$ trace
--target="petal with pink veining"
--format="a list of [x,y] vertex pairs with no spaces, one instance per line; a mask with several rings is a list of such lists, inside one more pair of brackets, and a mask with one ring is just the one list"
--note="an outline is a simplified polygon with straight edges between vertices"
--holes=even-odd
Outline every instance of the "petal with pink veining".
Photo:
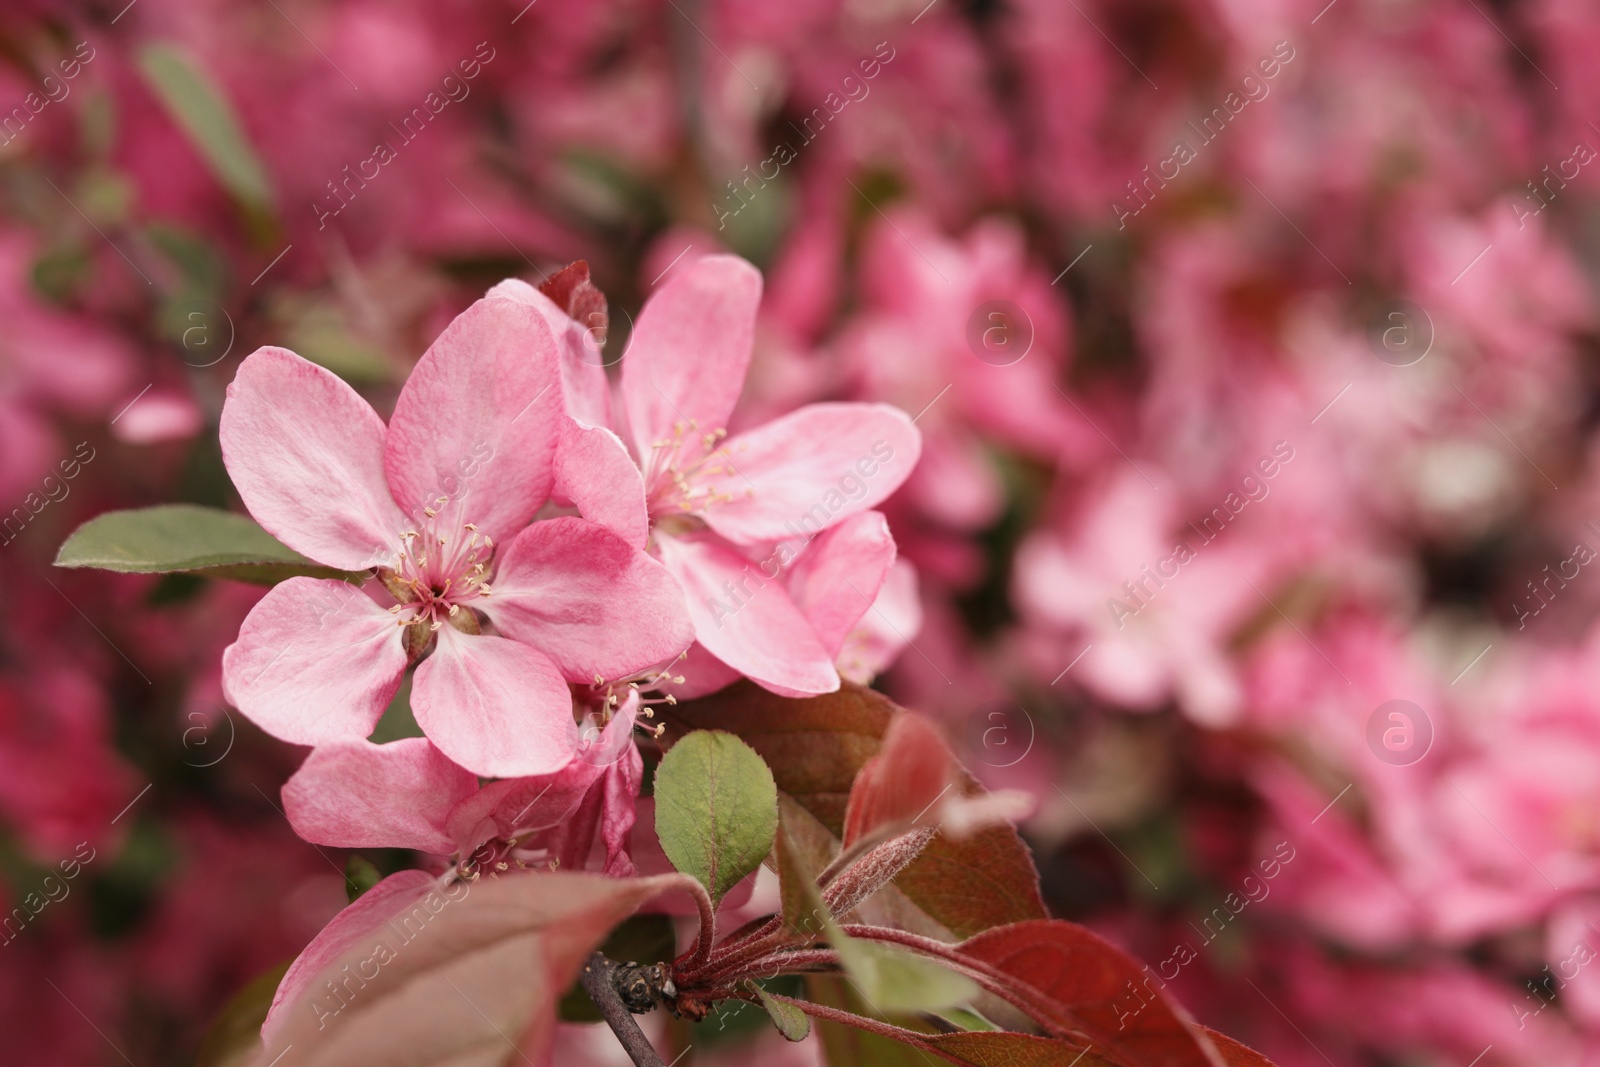
[[791,597],[810,622],[824,648],[837,658],[846,638],[873,603],[896,556],[896,545],[883,514],[873,511],[856,515],[818,535],[793,565],[787,583]]
[[511,639],[486,635],[464,635],[448,624],[439,630],[436,648],[418,667],[411,695],[416,720],[430,740],[458,765],[485,777],[513,777],[550,773],[564,766],[572,757],[580,740],[572,715],[571,694],[553,662],[534,649]]
[[603,872],[612,877],[632,877],[638,874],[631,857],[631,837],[637,818],[637,801],[642,785],[643,760],[637,749],[632,749],[622,759],[607,769],[604,779],[604,792],[600,825],[600,836],[606,852]]
[[393,496],[413,526],[424,521],[424,508],[431,508],[459,523],[473,522],[496,540],[507,540],[528,522],[550,494],[551,467],[562,397],[556,344],[539,311],[503,297],[478,300],[447,326],[412,372],[396,403],[383,459]]
[[725,473],[707,473],[701,483],[725,499],[703,509],[706,523],[736,545],[811,536],[850,516],[872,508],[893,493],[912,471],[920,453],[920,433],[902,410],[883,404],[826,403],[810,405],[724,442],[710,469],[726,468]]
[[501,633],[537,648],[552,659],[569,681],[591,682],[595,674],[614,680],[678,655],[693,641],[694,631],[684,606],[682,590],[664,566],[605,527],[576,517],[562,517],[533,523],[504,548],[492,587],[493,597],[480,603]]
[[769,690],[789,697],[836,691],[840,683],[830,655],[780,581],[765,576],[762,565],[752,563],[712,537],[681,538],[657,536],[657,543],[663,562],[682,586],[697,640],[716,657]]
[[[694,422],[702,434],[725,427],[742,390],[754,340],[754,327],[762,289],[761,275],[752,265],[733,255],[712,255],[678,267],[643,307],[622,362],[620,393],[638,455],[647,463],[654,443],[671,439],[676,425]],[[682,458],[691,459],[700,453],[698,442],[691,442]]]
[[459,802],[449,814],[448,823],[451,835],[467,851],[495,836],[508,838],[523,832],[549,829],[569,818],[599,777],[634,751],[631,735],[639,698],[632,694],[598,735],[587,729],[571,762],[553,774],[501,780],[490,784]]
[[458,845],[447,829],[448,815],[460,802],[478,792],[478,777],[452,763],[427,738],[407,738],[381,745],[362,740],[334,742],[317,747],[283,787],[281,794],[287,818],[299,836],[316,844],[350,848],[410,848],[439,855],[451,855]]
[[220,443],[229,475],[254,519],[281,541],[318,562],[350,571],[393,562],[406,521],[391,497],[384,473],[385,425],[369,405],[335,374],[284,349],[265,347],[245,358],[228,389],[220,421]]
[[557,342],[565,409],[571,415],[593,425],[610,425],[610,385],[605,369],[603,345],[604,330],[602,324],[576,321],[562,308],[537,288],[519,279],[507,279],[492,287],[486,295],[491,298],[505,298],[537,308]]
[[576,506],[584,518],[613,530],[633,547],[642,549],[646,546],[649,524],[642,478],[638,467],[617,435],[602,426],[583,426],[570,417],[563,421],[556,453],[554,472],[556,493]]
[[363,738],[369,735],[398,688],[408,661],[396,620],[358,588],[339,581],[297,577],[276,585],[250,612],[240,629],[239,638],[223,653],[223,689],[228,700],[263,730],[285,741],[313,745],[335,740]]

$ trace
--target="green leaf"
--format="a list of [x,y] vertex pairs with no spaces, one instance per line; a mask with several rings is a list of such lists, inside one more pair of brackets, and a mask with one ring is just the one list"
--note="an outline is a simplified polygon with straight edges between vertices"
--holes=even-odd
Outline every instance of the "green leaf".
[[814,877],[791,838],[791,827],[804,826],[805,813],[794,811],[795,802],[785,796],[784,829],[778,836],[776,846],[785,928],[791,933],[811,938],[824,933],[836,951],[856,991],[878,1013],[936,1011],[962,1005],[979,995],[980,989],[973,981],[941,964],[894,945],[851,938],[836,923],[816,887]]
[[[819,865],[806,860],[804,847],[800,844],[808,830],[807,819],[813,827],[816,822],[791,798],[783,795],[780,800],[781,829],[775,842],[783,919],[786,932],[795,936],[816,938],[824,932],[822,917],[828,914],[815,880],[817,872],[828,862],[824,857]],[[816,826],[815,833],[826,835],[825,829]]]
[[348,902],[353,903],[361,896],[382,880],[382,874],[372,862],[359,854],[352,853],[347,861],[344,871]]
[[125,573],[201,572],[208,577],[226,577],[268,585],[296,575],[349,579],[353,574],[319,565],[280,543],[247,516],[186,503],[104,513],[79,527],[60,548],[54,564],[69,568],[94,568]]
[[977,1012],[969,1009],[952,1009],[939,1013],[944,1019],[954,1025],[959,1026],[962,1030],[976,1032],[994,1032],[1000,1030],[995,1024]]
[[[823,1045],[828,1067],[930,1067],[930,1056],[918,1048],[853,1026],[830,1020],[818,1020],[817,1031]],[[838,975],[806,975],[808,1000],[858,1015],[867,1010],[848,981]]]
[[245,206],[262,211],[271,211],[272,195],[266,172],[244,133],[235,112],[218,85],[177,46],[157,41],[142,47],[137,55],[140,73],[224,187]]
[[791,1042],[803,1041],[810,1033],[810,1020],[797,1005],[772,999],[762,988],[753,981],[748,981],[747,985],[757,996],[780,1033]]
[[899,946],[851,938],[829,920],[830,941],[857,990],[870,1008],[879,1014],[937,1011],[965,1004],[978,996],[981,990],[973,980],[931,959],[925,958]]
[[[836,837],[842,836],[848,798],[858,770],[880,750],[882,739],[899,708],[883,694],[846,682],[837,693],[805,699],[782,698],[743,681],[714,695],[657,712],[667,714],[673,726],[668,742],[682,730],[729,730],[748,742],[770,766],[779,790],[792,797]],[[957,842],[941,833],[893,883],[916,907],[962,938],[995,926],[1047,917],[1031,855],[1013,827],[994,827]],[[962,789],[969,795],[982,791],[975,781],[963,775]]]
[[778,823],[776,787],[770,770],[757,753],[737,737],[718,731],[699,731],[681,739],[664,757],[655,775],[656,829],[664,852],[676,869],[701,881],[716,902],[759,865],[772,849]]
[[212,1020],[201,1042],[195,1058],[196,1067],[241,1067],[261,1050],[260,1030],[269,1010],[279,983],[290,965],[286,962],[255,978],[223,1006]]

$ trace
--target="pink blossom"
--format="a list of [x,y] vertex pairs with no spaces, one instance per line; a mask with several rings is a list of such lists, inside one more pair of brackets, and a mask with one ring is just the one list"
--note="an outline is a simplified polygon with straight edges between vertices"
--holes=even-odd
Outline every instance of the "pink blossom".
[[623,676],[678,654],[691,640],[677,586],[662,566],[603,526],[571,516],[527,524],[549,494],[559,400],[555,343],[537,313],[511,300],[487,297],[459,316],[430,348],[404,386],[388,427],[356,393],[331,373],[283,349],[263,348],[245,359],[228,393],[220,427],[225,461],[246,506],[267,531],[321,564],[353,571],[373,570],[396,603],[386,611],[362,590],[338,581],[296,577],[275,587],[253,610],[223,660],[228,698],[267,732],[304,745],[369,735],[411,663],[432,647],[418,667],[412,699],[418,723],[443,752],[475,773],[500,776],[547,773],[567,764],[578,741],[566,682]]
[[297,833],[313,843],[348,848],[407,848],[455,858],[469,877],[505,865],[584,869],[597,835],[604,848],[603,871],[618,877],[634,873],[627,849],[643,765],[631,738],[639,697],[631,696],[603,729],[590,733],[567,764],[551,774],[500,780],[480,788],[477,777],[455,764],[426,738],[408,738],[380,745],[361,739],[334,741],[318,747],[283,787],[284,810]]
[[[575,421],[563,432],[554,470],[558,492],[572,500],[582,514],[658,557],[682,585],[698,643],[713,658],[775,692],[791,695],[830,692],[840,684],[834,660],[844,633],[823,637],[779,577],[817,535],[878,505],[905,481],[920,454],[920,435],[905,413],[886,405],[828,403],[805,406],[762,426],[723,440],[749,364],[762,279],[752,266],[736,257],[718,255],[678,265],[641,312],[625,357],[613,423],[621,430]],[[874,576],[862,571],[853,608],[858,619],[871,603],[887,563]]]

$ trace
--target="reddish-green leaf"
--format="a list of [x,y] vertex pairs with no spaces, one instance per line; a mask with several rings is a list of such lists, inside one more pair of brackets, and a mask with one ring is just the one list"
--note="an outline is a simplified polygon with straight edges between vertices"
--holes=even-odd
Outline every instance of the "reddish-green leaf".
[[[880,693],[848,683],[834,694],[804,699],[782,698],[743,681],[719,693],[672,709],[671,730],[664,740],[670,743],[690,729],[719,729],[737,734],[761,755],[771,769],[779,789],[796,800],[834,834],[842,837],[851,785],[862,765],[879,751],[891,721],[900,710]],[[1026,846],[1010,826],[997,826],[957,842],[942,834],[894,882],[920,910],[961,937],[992,927],[1047,916],[1039,890],[1037,873]],[[963,773],[958,787],[965,796],[981,795],[981,786]]]
[[402,1063],[423,1067],[476,1063],[536,1061],[547,1054],[556,1023],[556,1004],[583,961],[608,932],[648,898],[684,884],[678,874],[646,879],[615,879],[586,874],[527,873],[439,888],[432,878],[387,880],[352,905],[308,948],[279,991],[257,1063],[294,1067],[327,1067],[355,1063]]
[[1044,995],[1056,1010],[1048,1021],[1061,1032],[1082,1033],[1101,1054],[1128,1067],[1223,1067],[1224,1061],[1200,1027],[1160,991],[1161,980],[1133,958],[1088,929],[1067,921],[1029,921],[986,931],[957,946],[961,955],[992,967]]

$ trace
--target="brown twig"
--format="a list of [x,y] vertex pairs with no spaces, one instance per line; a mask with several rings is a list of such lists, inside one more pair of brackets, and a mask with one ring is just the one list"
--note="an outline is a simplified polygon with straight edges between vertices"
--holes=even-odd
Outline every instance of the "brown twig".
[[614,979],[617,965],[600,953],[594,953],[584,965],[580,978],[583,987],[617,1037],[619,1042],[637,1067],[666,1067],[638,1025],[617,988]]

